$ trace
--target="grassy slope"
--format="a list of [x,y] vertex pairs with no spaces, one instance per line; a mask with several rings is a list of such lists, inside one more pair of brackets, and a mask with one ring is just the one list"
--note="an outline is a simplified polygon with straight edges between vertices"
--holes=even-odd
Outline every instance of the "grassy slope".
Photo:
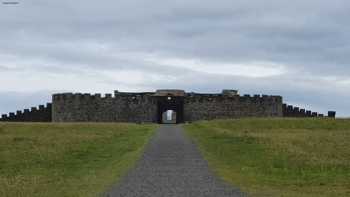
[[239,120],[228,120],[206,121],[189,124],[184,126],[190,136],[194,138],[212,168],[222,177],[233,184],[238,186],[253,196],[289,196],[293,197],[330,196],[350,196],[350,120],[314,119],[243,119]]
[[137,159],[142,151],[145,144],[151,136],[156,126],[154,125],[118,124],[46,124],[0,123],[0,196],[5,197],[37,196],[41,197],[58,197],[71,196],[77,197],[82,196],[86,197],[91,196],[96,196],[107,189],[111,184],[115,183],[118,179]]

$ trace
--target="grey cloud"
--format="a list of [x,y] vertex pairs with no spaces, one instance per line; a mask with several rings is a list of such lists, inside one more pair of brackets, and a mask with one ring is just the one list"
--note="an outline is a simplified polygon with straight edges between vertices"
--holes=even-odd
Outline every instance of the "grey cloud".
[[[349,16],[350,2],[346,0],[327,1],[323,0],[295,1],[277,0],[259,1],[227,0],[215,1],[186,0],[174,1],[166,0],[149,2],[145,0],[88,2],[80,0],[72,2],[67,0],[52,2],[39,0],[35,1],[23,1],[19,6],[10,8],[0,5],[0,54],[11,55],[18,65],[18,72],[29,70],[40,72],[63,74],[68,73],[75,73],[83,75],[96,75],[96,79],[109,84],[116,83],[113,79],[104,79],[98,71],[132,70],[176,79],[138,84],[142,88],[184,88],[188,90],[213,91],[217,89],[233,87],[252,92],[259,91],[285,95],[290,103],[314,103],[316,108],[327,106],[333,107],[334,102],[327,100],[328,95],[334,95],[339,101],[333,108],[342,110],[341,114],[350,114],[342,106],[350,106],[346,101],[349,95],[344,90],[340,90],[337,81],[328,81],[323,78],[331,77],[337,80],[347,80],[350,76],[350,31]],[[227,76],[195,71],[183,67],[169,66],[144,61],[142,54],[155,54],[162,57],[190,59],[199,59],[204,62],[235,64],[248,64],[256,62],[266,62],[286,66],[288,72],[281,76],[257,79],[234,76]],[[5,71],[6,67],[0,67],[0,71]],[[0,66],[6,64],[0,60]],[[315,88],[321,84],[322,88]],[[127,80],[124,85],[129,85]]]
[[4,71],[9,70],[9,68],[5,66],[0,65],[0,71]]

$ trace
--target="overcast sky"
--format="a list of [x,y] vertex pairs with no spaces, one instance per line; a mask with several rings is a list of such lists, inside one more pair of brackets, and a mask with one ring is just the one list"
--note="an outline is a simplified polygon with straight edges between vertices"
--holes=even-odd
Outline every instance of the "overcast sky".
[[162,88],[174,88],[198,92],[219,92],[223,89],[237,89],[243,94],[271,94],[283,96],[284,102],[324,113],[330,110],[336,110],[339,116],[350,116],[350,0],[263,0],[220,0],[216,1],[202,0],[128,0],[124,1],[108,0],[101,1],[71,0],[50,1],[46,0],[18,0],[19,4],[5,4],[0,0],[0,95],[0,114],[49,102],[53,92],[110,93],[114,90],[127,91],[151,91]]

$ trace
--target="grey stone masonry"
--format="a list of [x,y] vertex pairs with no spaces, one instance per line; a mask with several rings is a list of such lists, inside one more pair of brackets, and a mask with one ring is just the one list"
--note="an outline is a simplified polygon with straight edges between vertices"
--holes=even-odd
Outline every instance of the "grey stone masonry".
[[99,94],[92,95],[88,94],[71,94],[73,93],[57,94],[53,95],[53,102],[52,117],[54,122],[84,122],[88,121],[95,122],[155,122],[156,120],[157,109],[156,100],[148,93],[121,93],[116,91],[114,96],[107,94],[103,97]]
[[[37,108],[35,107],[14,113],[4,114],[0,117],[0,121],[49,122],[133,122],[137,123],[150,122],[165,123],[163,113],[171,109],[176,115],[176,123],[188,122],[200,120],[223,119],[249,117],[326,117],[322,114],[299,108],[291,105],[283,104],[282,96],[262,95],[255,94],[253,96],[246,94],[241,97],[237,90],[224,89],[221,93],[211,94],[196,93],[175,89],[163,89],[152,92],[123,92],[115,91],[114,95],[110,94],[103,95],[99,94],[68,93],[54,94],[52,97],[52,105],[50,102],[45,106],[41,105]],[[328,117],[335,118],[336,111],[328,111]]]
[[282,108],[282,96],[270,96],[262,95],[264,96],[257,95],[253,96],[247,95],[242,96],[231,94],[216,95],[214,94],[189,94],[185,97],[184,110],[185,121],[207,120],[216,119],[232,118],[249,117],[283,117]]
[[9,115],[5,114],[1,115],[1,117],[0,121],[15,122],[51,122],[52,120],[52,116],[51,118],[52,112],[52,104],[48,102],[46,106],[42,105],[41,104],[38,108],[34,107],[31,107],[31,109],[24,109],[23,112],[18,110],[16,113],[11,112]]
[[[325,115],[317,112],[313,112],[309,110],[301,109],[299,107],[295,107],[291,105],[283,104],[282,106],[283,110],[282,108],[283,113],[283,117],[298,117],[302,118],[309,117],[318,117],[323,118],[321,117],[326,117]],[[329,111],[328,113],[328,117],[331,118],[335,118],[336,112],[334,111]]]
[[[83,122],[87,121],[98,122],[160,122],[159,110],[165,110],[170,108],[179,114],[183,114],[183,118],[178,118],[184,122],[199,120],[205,120],[221,118],[258,117],[282,117],[282,96],[276,96],[258,95],[252,96],[248,95],[240,96],[236,90],[225,90],[219,94],[209,94],[187,93],[181,90],[159,90],[155,92],[132,93],[115,91],[114,96],[107,94],[103,97],[99,94],[92,95],[90,94],[75,94],[71,93],[57,94],[53,95],[53,102],[52,117],[54,122]],[[166,105],[163,98],[167,98],[175,100],[176,105]]]

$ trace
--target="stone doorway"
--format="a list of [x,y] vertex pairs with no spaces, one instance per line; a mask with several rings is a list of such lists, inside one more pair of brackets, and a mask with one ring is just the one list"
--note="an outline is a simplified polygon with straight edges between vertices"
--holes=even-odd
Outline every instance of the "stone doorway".
[[[167,94],[161,94],[157,95],[157,106],[158,110],[157,117],[157,122],[160,124],[172,123],[175,124],[182,123],[184,120],[183,116],[184,106],[184,98],[182,95],[176,94],[171,94],[173,93],[168,91]],[[167,113],[171,113],[171,119],[170,117],[168,118],[169,114]]]

